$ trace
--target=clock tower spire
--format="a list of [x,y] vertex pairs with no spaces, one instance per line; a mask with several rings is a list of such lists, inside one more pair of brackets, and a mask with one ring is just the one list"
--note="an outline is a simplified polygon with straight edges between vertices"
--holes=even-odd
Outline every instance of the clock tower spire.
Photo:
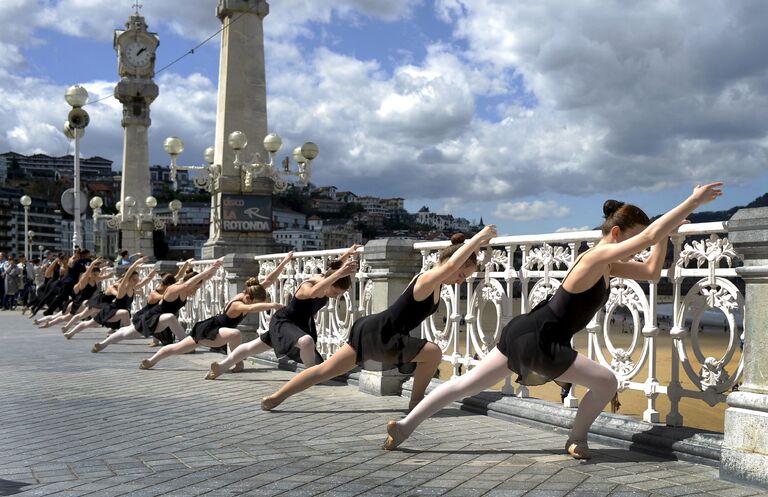
[[[139,12],[140,5],[137,0],[133,4],[134,11],[125,26],[125,30],[115,30],[113,45],[117,53],[119,81],[113,94],[123,105],[123,115],[121,124],[124,129],[124,142],[121,192],[120,199],[123,213],[132,218],[134,214],[146,213],[145,200],[151,194],[150,183],[148,141],[148,129],[151,124],[150,115],[150,105],[158,95],[158,86],[153,82],[156,50],[159,44],[159,38],[156,33],[149,32],[144,18]],[[121,225],[122,239],[122,247],[132,253],[141,252],[149,256],[153,256],[152,233],[153,225],[150,219],[139,225],[134,221],[125,220]]]

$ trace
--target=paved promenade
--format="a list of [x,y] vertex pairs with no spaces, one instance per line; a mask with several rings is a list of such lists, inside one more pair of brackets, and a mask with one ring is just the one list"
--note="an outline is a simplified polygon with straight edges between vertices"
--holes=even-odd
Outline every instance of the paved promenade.
[[315,496],[488,496],[511,497],[697,495],[731,497],[768,495],[766,491],[717,480],[717,468],[656,458],[618,448],[597,445],[597,458],[584,463],[562,456],[564,434],[448,409],[427,423],[396,452],[382,451],[385,421],[403,415],[407,400],[361,395],[354,386],[331,384],[315,387],[268,413],[259,410],[260,399],[294,374],[255,363],[244,372],[214,382],[202,380],[208,363],[219,355],[208,352],[171,358],[152,371],[138,370],[139,361],[148,355],[147,340],[126,341],[97,354],[90,353],[91,345],[105,335],[103,330],[87,330],[68,342],[57,329],[36,330],[20,313],[0,312],[0,495],[113,496]]

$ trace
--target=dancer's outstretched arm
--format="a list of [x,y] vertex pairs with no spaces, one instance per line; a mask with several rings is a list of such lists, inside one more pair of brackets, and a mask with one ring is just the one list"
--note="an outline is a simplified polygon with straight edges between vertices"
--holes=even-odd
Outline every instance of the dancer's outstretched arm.
[[679,227],[685,220],[687,216],[700,206],[712,201],[722,195],[721,182],[715,182],[704,185],[697,185],[690,196],[677,206],[666,213],[652,223],[637,235],[617,243],[599,245],[584,257],[593,259],[595,263],[615,263],[630,258],[647,247],[657,244],[668,237],[671,232]]
[[465,265],[470,256],[482,246],[488,243],[492,238],[496,236],[496,229],[495,225],[488,225],[475,235],[460,248],[445,262],[423,273],[417,280],[413,290],[414,298],[418,301],[423,300],[434,293],[450,275],[455,273]]
[[183,263],[175,276],[176,281],[180,281],[186,273],[187,271],[191,266],[194,261],[194,258],[190,258]]
[[358,267],[356,261],[349,259],[343,264],[341,268],[326,276],[321,277],[317,279],[311,279],[306,281],[301,284],[295,295],[299,299],[319,298],[323,296],[328,288],[329,288],[338,280],[346,276],[350,276],[356,273]]
[[279,276],[290,261],[292,259],[294,252],[290,250],[283,259],[271,273],[261,282],[261,286],[266,289],[277,281]]
[[157,270],[153,269],[147,275],[144,279],[143,279],[135,286],[135,290],[138,290],[144,287],[148,284],[154,279],[157,274]]
[[271,303],[263,302],[251,304],[246,304],[235,300],[230,306],[227,313],[237,315],[249,313],[255,313],[281,309],[285,305],[278,303]]
[[149,259],[148,257],[142,257],[131,264],[124,274],[117,288],[117,299],[121,298],[127,294],[130,284],[131,277],[138,269],[138,267]]
[[197,284],[207,280],[214,276],[223,263],[223,258],[220,258],[213,263],[209,268],[186,281],[181,281],[169,286],[164,293],[163,298],[167,301],[173,301],[177,299],[180,294],[190,292]]

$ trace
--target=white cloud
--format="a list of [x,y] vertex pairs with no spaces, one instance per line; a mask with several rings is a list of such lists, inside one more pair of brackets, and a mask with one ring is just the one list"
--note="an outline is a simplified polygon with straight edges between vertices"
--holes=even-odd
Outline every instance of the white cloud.
[[546,201],[536,200],[531,202],[499,202],[493,214],[497,218],[508,220],[525,221],[544,219],[566,217],[571,213],[569,207],[561,206],[552,200]]
[[[558,217],[565,207],[541,201],[510,202],[550,193],[579,194],[661,188],[719,178],[743,182],[765,171],[768,151],[768,63],[761,48],[768,45],[767,3],[661,2],[633,6],[618,2],[512,2],[497,0],[437,0],[436,12],[454,27],[455,39],[428,44],[424,58],[412,54],[390,68],[386,54],[363,59],[339,48],[335,25],[408,19],[420,1],[341,0],[333,2],[286,0],[273,3],[265,24],[270,130],[281,134],[287,149],[309,139],[318,143],[321,152],[313,167],[313,181],[367,194],[439,199],[447,205],[502,201],[504,218]],[[0,136],[0,149],[65,153],[67,144],[58,129],[68,110],[62,98],[64,87],[9,72],[25,63],[19,44],[40,43],[40,28],[111,41],[112,29],[121,26],[130,11],[129,3],[104,0],[47,2],[40,6],[33,0],[7,0],[0,11],[0,68],[9,69],[0,79],[0,117],[10,124]],[[160,145],[169,134],[181,136],[186,144],[183,163],[198,163],[203,149],[212,143],[216,101],[215,82],[199,74],[184,77],[165,72],[158,80],[161,95],[152,106],[151,155],[153,162],[168,161]],[[198,42],[221,26],[214,15],[216,1],[188,2],[147,2],[143,10],[151,29],[167,28]],[[92,119],[82,150],[119,161],[122,150],[119,104],[111,99],[89,108]],[[110,94],[114,81],[82,82],[92,94]]]

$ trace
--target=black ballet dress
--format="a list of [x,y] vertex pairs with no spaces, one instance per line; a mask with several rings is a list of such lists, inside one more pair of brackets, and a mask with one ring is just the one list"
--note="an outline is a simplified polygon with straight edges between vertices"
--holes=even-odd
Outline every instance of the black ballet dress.
[[130,309],[135,296],[126,294],[121,298],[116,298],[109,304],[102,307],[99,313],[93,318],[98,324],[111,329],[116,329],[120,328],[120,320],[110,322],[109,320],[111,319],[117,314],[118,310],[125,310]]
[[246,315],[245,313],[239,315],[233,318],[227,315],[227,311],[234,301],[242,302],[239,300],[233,300],[227,305],[222,313],[216,315],[194,324],[189,334],[197,344],[202,340],[215,340],[219,333],[219,329],[223,327],[230,328],[236,328],[242,322]]
[[[328,303],[328,297],[299,299],[294,295],[287,305],[273,314],[269,325],[268,331],[260,336],[261,341],[273,348],[277,357],[286,356],[296,362],[302,362],[300,355],[300,349],[295,346],[296,342],[303,336],[308,335],[317,343],[317,332],[314,315]],[[315,348],[315,364],[320,364],[324,360]]]
[[60,281],[57,290],[50,301],[48,308],[44,314],[48,315],[57,310],[65,310],[67,304],[69,300],[73,295],[73,290],[80,277],[86,270],[88,265],[92,259],[80,259],[67,268],[66,275],[58,281]]
[[78,309],[81,305],[89,300],[96,292],[97,288],[97,284],[88,284],[79,292],[73,295],[72,301],[72,305],[70,314],[76,314]]
[[117,295],[107,293],[100,291],[95,293],[88,299],[86,304],[88,308],[93,309],[100,309],[108,305],[114,301]]
[[574,334],[583,329],[608,299],[609,290],[602,276],[590,289],[579,293],[570,293],[560,286],[552,297],[538,304],[528,313],[513,318],[503,329],[497,347],[507,358],[507,365],[510,370],[518,374],[517,383],[530,386],[541,385],[560,377],[573,363],[578,355],[570,343]]
[[160,317],[164,314],[170,313],[178,316],[179,311],[184,307],[187,301],[178,298],[173,301],[162,300],[156,304],[148,304],[140,311],[132,322],[137,331],[147,338],[152,337],[156,338],[164,345],[173,344],[175,337],[173,333],[168,327],[162,329],[157,329]]
[[434,301],[433,294],[421,301],[414,300],[413,290],[418,277],[416,277],[394,303],[385,310],[376,314],[365,316],[354,322],[347,343],[356,350],[356,363],[366,370],[384,370],[396,368],[405,374],[411,374],[417,365],[412,361],[428,341],[426,339],[410,336],[409,332],[421,324],[423,320],[437,311],[439,303]]

